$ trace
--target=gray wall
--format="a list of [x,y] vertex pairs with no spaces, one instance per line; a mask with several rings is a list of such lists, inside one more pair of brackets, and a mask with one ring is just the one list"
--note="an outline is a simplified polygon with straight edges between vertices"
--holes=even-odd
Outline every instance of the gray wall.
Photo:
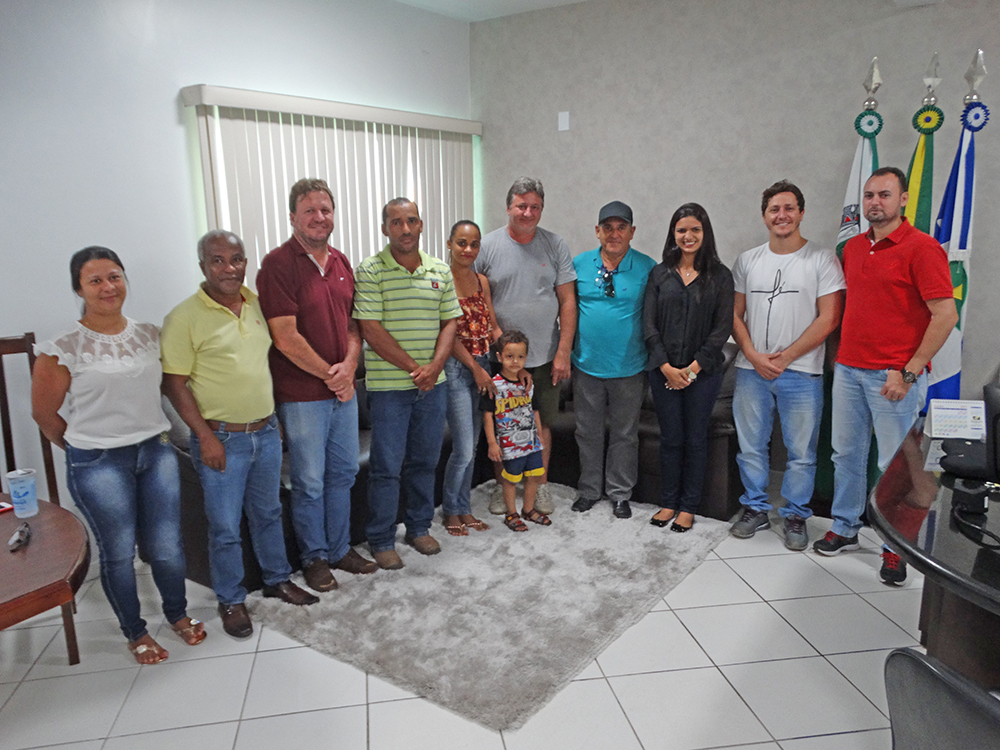
[[[965,342],[963,390],[972,398],[999,364],[995,332],[1000,326],[1000,301],[991,290],[1000,275],[1000,230],[992,215],[1000,200],[1000,3],[995,0],[952,0],[930,7],[901,10],[887,0],[597,0],[586,3],[471,24],[472,117],[484,121],[482,152],[486,229],[504,223],[504,196],[513,178],[522,173],[542,178],[548,192],[542,225],[565,236],[574,253],[596,247],[594,228],[598,207],[615,198],[627,201],[635,210],[635,247],[659,258],[672,211],[685,201],[702,202],[712,217],[724,262],[731,263],[741,251],[767,240],[758,209],[761,190],[779,178],[788,178],[803,187],[808,205],[802,233],[831,247],[835,242],[850,166],[858,138],[852,126],[866,96],[862,84],[872,56],[878,55],[884,83],[877,95],[885,124],[877,142],[881,164],[907,167],[917,138],[910,122],[924,95],[922,76],[933,52],[940,52],[942,81],[937,93],[947,121],[936,135],[934,215],[958,144],[965,73],[978,46],[984,49],[990,75],[978,91],[995,116],[976,138],[978,173],[969,313]],[[570,131],[557,131],[557,112],[570,111]]]

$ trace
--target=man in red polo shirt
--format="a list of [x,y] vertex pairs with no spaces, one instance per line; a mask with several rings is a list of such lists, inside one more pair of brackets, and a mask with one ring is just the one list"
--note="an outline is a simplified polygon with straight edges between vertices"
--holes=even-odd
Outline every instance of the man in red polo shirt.
[[[833,386],[832,448],[835,469],[832,530],[814,544],[814,551],[827,556],[859,548],[857,535],[867,493],[867,459],[873,427],[877,439],[880,470],[888,465],[925,403],[927,388],[927,367],[958,321],[947,255],[936,240],[911,226],[901,212],[908,199],[906,177],[898,168],[887,167],[875,170],[863,188],[863,212],[871,227],[868,233],[854,237],[844,246],[843,263],[846,282],[846,299]],[[886,583],[897,584],[906,579],[905,563],[885,546],[880,576]]]
[[303,178],[291,187],[289,204],[293,237],[265,257],[256,279],[260,302],[274,341],[269,360],[274,383],[278,411],[289,450],[292,487],[291,507],[293,524],[298,540],[306,583],[316,591],[327,591],[338,587],[330,567],[353,573],[373,573],[378,567],[350,548],[350,494],[358,469],[358,412],[354,375],[362,346],[358,326],[351,316],[354,290],[353,271],[345,255],[327,243],[334,227],[334,199],[325,180]]

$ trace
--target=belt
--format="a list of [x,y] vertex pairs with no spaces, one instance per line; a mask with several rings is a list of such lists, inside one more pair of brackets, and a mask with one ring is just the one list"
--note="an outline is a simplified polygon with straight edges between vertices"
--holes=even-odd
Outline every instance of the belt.
[[207,425],[214,431],[235,432],[233,433],[245,432],[249,433],[258,431],[266,426],[269,422],[272,415],[262,418],[262,419],[247,423],[232,423],[213,420],[206,420]]

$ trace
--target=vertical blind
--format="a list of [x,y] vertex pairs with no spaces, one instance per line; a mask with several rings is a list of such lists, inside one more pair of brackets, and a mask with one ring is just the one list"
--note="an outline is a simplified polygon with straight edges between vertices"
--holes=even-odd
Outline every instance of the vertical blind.
[[[420,249],[444,259],[447,232],[456,220],[473,217],[473,134],[478,123],[377,110],[345,105],[356,111],[402,122],[363,120],[275,109],[196,102],[209,227],[233,230],[243,239],[248,258],[247,283],[252,287],[261,258],[290,237],[288,194],[292,185],[302,177],[321,178],[329,184],[336,203],[334,232],[329,242],[346,254],[354,266],[385,246],[381,226],[381,207],[392,198],[406,197],[416,201],[425,224]],[[415,118],[441,121],[446,126],[457,123],[469,133],[405,123]],[[320,109],[313,100],[260,94],[275,99],[274,105],[306,103],[298,109]]]

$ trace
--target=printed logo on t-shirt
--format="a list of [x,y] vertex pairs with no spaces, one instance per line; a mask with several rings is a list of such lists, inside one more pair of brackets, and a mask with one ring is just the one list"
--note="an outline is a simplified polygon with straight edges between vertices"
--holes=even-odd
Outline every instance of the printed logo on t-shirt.
[[431,281],[431,285],[432,289],[437,290],[439,289],[439,282],[437,281]]
[[782,273],[780,268],[776,272],[773,285],[771,289],[757,290],[750,290],[750,294],[768,294],[768,310],[765,329],[765,351],[769,350],[771,346],[769,338],[769,330],[771,313],[773,308],[774,301],[780,296],[784,294],[797,294],[801,290],[795,290],[785,289],[782,280]]

